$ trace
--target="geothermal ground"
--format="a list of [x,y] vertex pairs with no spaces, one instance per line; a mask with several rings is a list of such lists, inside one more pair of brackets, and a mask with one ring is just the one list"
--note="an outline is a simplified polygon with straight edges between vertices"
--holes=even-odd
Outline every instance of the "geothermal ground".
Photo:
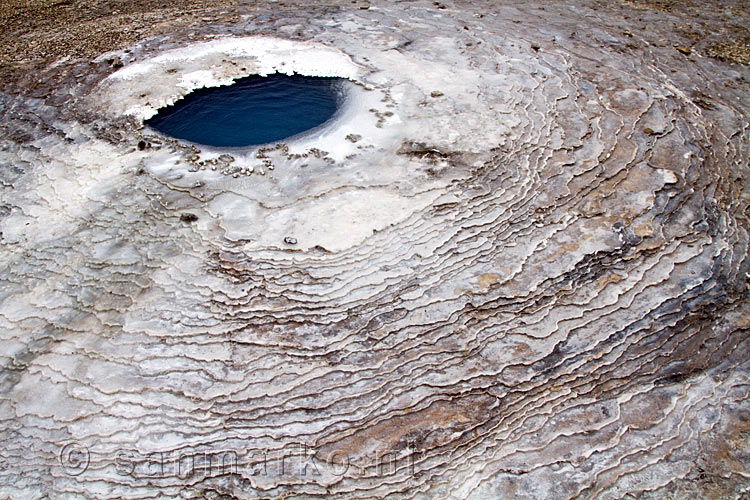
[[[145,498],[698,499],[738,499],[750,496],[750,262],[748,255],[750,148],[750,9],[747,2],[596,1],[492,2],[457,1],[251,2],[13,1],[0,5],[0,362],[0,498]],[[143,120],[199,87],[225,85],[248,75],[275,73],[347,78],[345,102],[334,119],[310,134],[260,148],[209,148],[171,139],[143,126]]]

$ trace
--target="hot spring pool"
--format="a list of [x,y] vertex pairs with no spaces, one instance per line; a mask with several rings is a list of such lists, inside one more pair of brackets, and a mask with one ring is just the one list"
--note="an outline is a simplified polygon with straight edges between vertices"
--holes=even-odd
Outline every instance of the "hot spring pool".
[[269,76],[252,76],[238,80],[230,86],[207,88],[195,91],[171,106],[162,109],[145,124],[169,136],[204,145],[222,147],[239,147],[263,144],[283,140],[319,126],[333,117],[342,99],[343,79],[294,75],[273,74]]

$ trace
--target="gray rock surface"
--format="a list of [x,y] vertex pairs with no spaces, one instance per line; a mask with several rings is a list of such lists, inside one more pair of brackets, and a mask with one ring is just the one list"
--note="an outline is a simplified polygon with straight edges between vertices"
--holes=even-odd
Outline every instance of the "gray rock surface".
[[[125,47],[104,44],[95,58],[48,61],[34,84],[28,74],[7,77],[0,98],[0,362],[0,498],[518,498],[746,498],[750,489],[748,186],[748,66],[717,58],[715,39],[690,38],[689,33],[729,33],[748,16],[735,6],[678,11],[671,2],[528,2],[523,4],[467,2],[376,2],[341,5],[233,4],[231,13],[145,37]],[[143,128],[142,118],[200,86],[225,84],[244,75],[278,71],[350,78],[343,113],[316,133],[268,147],[222,151],[174,141]]]

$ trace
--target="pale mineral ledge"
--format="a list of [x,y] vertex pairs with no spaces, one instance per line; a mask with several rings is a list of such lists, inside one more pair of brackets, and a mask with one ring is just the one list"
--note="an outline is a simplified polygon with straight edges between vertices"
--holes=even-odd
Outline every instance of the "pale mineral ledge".
[[[125,46],[102,45],[96,58],[61,56],[36,77],[5,82],[0,97],[0,499],[259,499],[263,498],[420,499],[746,499],[750,494],[750,329],[748,237],[750,69],[717,50],[748,45],[710,38],[746,32],[750,19],[741,2],[697,5],[665,1],[453,2],[358,0],[352,4],[238,3],[220,11],[204,4],[153,22],[153,29]],[[143,126],[143,120],[196,89],[274,72],[345,78],[343,105],[333,120],[309,133],[263,148],[212,149],[171,139]],[[46,34],[27,36],[32,51]],[[136,23],[126,11],[117,23]]]

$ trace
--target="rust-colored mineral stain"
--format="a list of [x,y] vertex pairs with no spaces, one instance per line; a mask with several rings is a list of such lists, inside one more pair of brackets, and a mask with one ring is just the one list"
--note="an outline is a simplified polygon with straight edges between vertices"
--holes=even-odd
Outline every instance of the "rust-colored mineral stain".
[[482,423],[489,418],[488,411],[497,400],[493,397],[481,395],[468,397],[461,399],[435,402],[427,408],[402,415],[397,415],[355,432],[337,441],[326,444],[318,448],[320,457],[346,455],[351,462],[364,466],[371,465],[378,457],[410,445],[410,438],[418,436],[420,442],[427,442],[433,447],[443,445],[448,439],[443,436],[436,436],[434,440],[429,439],[431,433],[448,429],[454,433],[463,431]]

